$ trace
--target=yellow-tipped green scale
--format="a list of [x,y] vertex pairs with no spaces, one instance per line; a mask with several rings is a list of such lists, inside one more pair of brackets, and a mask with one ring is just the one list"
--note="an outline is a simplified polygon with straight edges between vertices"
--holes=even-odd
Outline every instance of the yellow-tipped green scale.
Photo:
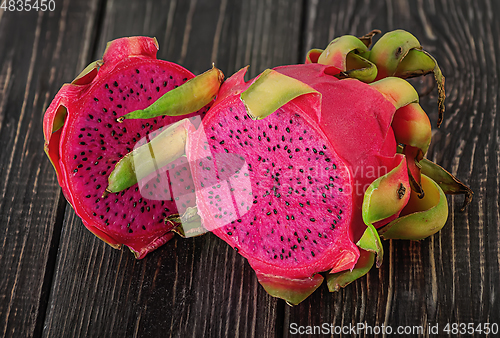
[[412,85],[405,80],[395,77],[388,77],[379,80],[370,84],[374,88],[382,94],[389,101],[394,105],[396,109],[400,108],[409,104],[412,103],[418,102],[419,100],[418,94]]
[[220,86],[224,79],[223,73],[218,69],[214,67],[213,68],[199,75],[176,88],[166,93],[152,104],[144,109],[133,111],[117,119],[118,122],[122,122],[127,119],[146,119],[165,115],[172,116],[179,116],[188,114],[199,110],[212,101],[218,93]]
[[411,34],[403,30],[395,30],[385,34],[373,45],[369,58],[370,60],[377,65],[378,71],[377,79],[378,79],[394,75],[401,61],[408,53],[412,49],[421,47],[420,42]]
[[392,125],[395,135],[396,140],[400,143],[421,149],[422,153],[425,155],[429,147],[431,141],[432,133],[430,121],[427,115],[418,103],[411,103],[398,109],[393,118]]
[[407,192],[409,188],[405,171],[405,161],[403,157],[400,157],[401,161],[400,164],[387,174],[376,179],[368,188],[365,192],[362,211],[364,223],[368,226],[362,236],[356,244],[360,249],[360,256],[354,268],[354,269],[331,274],[327,276],[327,281],[328,287],[331,292],[337,291],[367,273],[376,261],[377,268],[381,266],[383,258],[383,247],[378,233],[373,224],[388,218],[396,214],[408,202],[409,196]]
[[321,94],[305,83],[282,74],[274,70],[266,69],[252,85],[240,95],[241,100],[244,104],[248,115],[255,120],[263,119],[293,99],[302,95],[309,94],[317,95],[321,98]]
[[108,185],[105,194],[118,192],[130,187],[154,171],[168,164],[183,155],[184,155],[188,129],[191,124],[186,118],[170,126],[148,143],[136,148],[131,152],[125,155],[115,166],[108,178]]
[[367,225],[367,229],[357,244],[363,249],[377,253],[377,266],[381,266],[383,250],[380,240],[373,224],[377,222],[382,221],[396,214],[405,206],[408,201],[410,196],[409,191],[410,189],[406,167],[406,160],[403,156],[399,155],[396,159],[400,161],[398,165],[388,173],[374,180],[365,192],[362,207],[362,215],[364,223]]
[[422,174],[422,183],[423,187],[426,192],[424,198],[419,198],[415,192],[412,192],[409,202],[402,211],[400,217],[394,220],[378,231],[384,239],[400,239],[421,240],[434,234],[440,230],[445,225],[448,215],[448,208],[446,196],[438,184],[426,176]]
[[326,279],[328,288],[330,292],[335,292],[345,287],[352,282],[368,273],[368,272],[373,266],[375,262],[375,258],[376,254],[372,251],[360,249],[360,255],[354,269],[335,273],[327,275]]

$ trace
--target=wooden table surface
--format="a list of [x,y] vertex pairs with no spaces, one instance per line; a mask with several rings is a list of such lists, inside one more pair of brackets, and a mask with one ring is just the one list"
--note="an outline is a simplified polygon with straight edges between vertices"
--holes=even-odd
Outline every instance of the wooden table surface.
[[[495,54],[500,53],[499,0],[377,0],[337,1],[315,0],[55,0],[53,12],[0,10],[0,336],[9,337],[286,337],[293,335],[293,323],[303,326],[330,323],[340,327],[365,323],[371,326],[422,326],[426,331],[438,324],[441,336],[446,323],[500,323],[500,235],[499,198],[500,142],[498,106],[500,65]],[[53,169],[43,151],[42,114],[62,84],[70,81],[85,66],[102,55],[106,42],[118,37],[134,35],[156,36],[160,45],[159,58],[177,62],[199,75],[214,62],[227,76],[249,63],[251,77],[272,66],[302,62],[308,48],[323,48],[334,37],[346,34],[362,35],[376,28],[385,31],[401,28],[411,31],[428,51],[436,57],[446,77],[447,100],[445,122],[436,130],[428,157],[443,165],[472,188],[475,197],[464,213],[459,211],[463,196],[449,197],[450,218],[441,232],[421,242],[385,241],[384,265],[339,292],[330,294],[324,285],[300,305],[291,307],[265,293],[245,259],[212,234],[192,239],[175,238],[139,262],[128,250],[116,251],[89,233],[63,197]],[[420,100],[435,127],[437,116],[435,90]],[[421,80],[424,87],[431,77]]]

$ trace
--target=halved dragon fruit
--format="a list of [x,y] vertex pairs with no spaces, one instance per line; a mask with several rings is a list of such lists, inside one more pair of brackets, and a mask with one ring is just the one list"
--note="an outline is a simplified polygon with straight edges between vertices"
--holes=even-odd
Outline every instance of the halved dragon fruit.
[[[141,183],[117,194],[104,196],[108,176],[117,162],[136,146],[146,143],[165,127],[181,119],[175,116],[161,116],[147,120],[128,120],[122,123],[117,122],[116,118],[132,111],[145,108],[168,92],[175,89],[193,78],[193,73],[174,63],[155,59],[158,48],[156,39],[145,37],[131,37],[115,40],[108,43],[103,59],[90,64],[73,82],[62,87],[45,113],[44,122],[45,150],[55,169],[65,196],[87,228],[97,236],[117,249],[124,244],[132,250],[137,258],[141,258],[170,239],[174,235],[170,232],[176,224],[165,221],[168,216],[177,216],[178,211],[172,190],[179,185],[179,179],[173,188],[169,177],[182,176],[186,186],[190,178],[190,171],[178,172],[177,167],[182,168],[183,158],[169,165],[169,170],[151,177],[145,177]],[[182,117],[195,119],[206,112],[218,86],[212,96],[195,99],[199,111]],[[194,195],[181,203],[195,206]],[[154,194],[157,198],[147,199]]]
[[[198,212],[206,228],[221,238],[243,255],[254,269],[260,282],[270,294],[284,299],[293,304],[299,303],[321,284],[325,272],[332,290],[359,276],[357,272],[371,266],[375,254],[380,265],[382,256],[382,247],[375,227],[379,228],[389,223],[394,232],[384,231],[385,238],[421,239],[438,231],[446,223],[447,203],[439,184],[429,184],[426,176],[424,187],[430,199],[419,200],[418,194],[411,194],[413,177],[420,183],[420,172],[414,173],[410,169],[414,158],[398,153],[397,143],[402,143],[427,151],[431,124],[418,122],[422,111],[418,103],[418,95],[407,81],[397,78],[386,78],[369,85],[354,79],[339,80],[335,76],[339,70],[328,65],[310,64],[278,67],[247,83],[243,81],[244,70],[230,78],[221,88],[218,98],[198,130],[188,140],[186,151],[195,181]],[[208,177],[217,176],[219,167],[212,159],[222,153],[238,154],[248,165],[230,179],[209,186],[202,184]],[[406,223],[396,228],[393,224],[404,209]],[[434,177],[439,167],[433,164],[429,174]],[[355,244],[359,246],[362,257],[372,256],[369,260],[357,261],[361,254]],[[418,126],[409,128],[409,134],[404,133],[411,122]],[[242,175],[249,177],[249,183],[241,180]],[[423,141],[409,143],[420,137]],[[428,222],[429,215],[437,221]],[[410,200],[413,207],[405,208]],[[416,118],[406,120],[409,115]]]

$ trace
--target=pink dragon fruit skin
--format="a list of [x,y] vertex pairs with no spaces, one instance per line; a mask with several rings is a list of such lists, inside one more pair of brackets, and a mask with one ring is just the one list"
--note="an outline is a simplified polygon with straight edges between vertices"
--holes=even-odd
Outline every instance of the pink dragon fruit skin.
[[[173,223],[165,221],[166,216],[177,214],[177,207],[170,191],[163,194],[171,198],[164,200],[149,200],[141,195],[137,185],[122,192],[103,197],[108,175],[117,161],[130,151],[140,142],[145,142],[163,127],[175,122],[181,118],[165,116],[147,120],[128,120],[122,123],[117,123],[116,118],[128,112],[146,107],[170,90],[182,84],[193,77],[192,73],[176,64],[156,59],[158,47],[156,39],[145,37],[120,38],[109,43],[103,56],[103,60],[92,63],[70,84],[65,84],[57,94],[45,113],[44,122],[45,150],[56,171],[58,180],[65,196],[85,225],[90,231],[113,247],[118,248],[123,244],[129,247],[139,259],[172,238]],[[168,189],[168,182],[161,182],[151,183],[150,194],[159,195],[153,189]],[[200,111],[183,117],[193,117],[204,114],[206,107]],[[186,199],[193,204],[195,199]],[[167,180],[166,176],[160,179]]]

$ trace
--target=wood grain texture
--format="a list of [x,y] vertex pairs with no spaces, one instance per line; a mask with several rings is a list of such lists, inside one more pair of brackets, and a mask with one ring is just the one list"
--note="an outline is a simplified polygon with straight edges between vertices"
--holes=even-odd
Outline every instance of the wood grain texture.
[[[339,326],[366,322],[370,326],[390,325],[394,330],[399,325],[422,326],[451,323],[500,323],[500,142],[498,105],[500,69],[496,55],[500,53],[500,24],[496,18],[500,5],[497,0],[364,0],[342,1],[306,0],[172,0],[159,2],[151,0],[60,0],[54,12],[0,12],[0,196],[0,337],[291,337],[290,325],[320,325],[330,323]],[[70,81],[88,63],[101,57],[107,41],[123,36],[138,35],[156,36],[160,45],[159,58],[177,62],[198,74],[216,64],[228,76],[248,64],[251,78],[270,66],[302,62],[307,49],[325,47],[334,37],[346,34],[362,35],[375,28],[385,31],[400,28],[411,31],[438,60],[446,78],[447,97],[445,119],[441,128],[433,131],[433,140],[428,157],[448,169],[472,188],[475,197],[465,212],[459,212],[463,196],[449,197],[450,219],[441,232],[421,242],[385,241],[384,264],[338,293],[329,293],[325,284],[299,306],[291,307],[265,293],[247,262],[222,241],[212,235],[189,239],[176,238],[138,262],[130,252],[114,250],[88,232],[62,195],[53,169],[43,153],[42,115],[62,83]],[[435,88],[419,102],[429,114],[433,127],[437,119]],[[412,81],[422,93],[432,88],[432,77]]]
[[[91,45],[92,37],[88,34],[81,34],[81,28],[86,33],[91,32],[95,10],[95,0],[79,4],[61,0],[54,12],[2,12],[0,20],[0,105],[0,272],[0,336],[11,337],[26,337],[40,334],[42,328],[54,266],[63,212],[63,201],[54,171],[43,151],[43,135],[41,131],[43,112],[61,83],[68,80],[67,75],[81,67],[79,55],[85,54]],[[76,26],[80,35],[80,40],[73,39],[77,33]],[[71,27],[70,22],[77,25]]]

